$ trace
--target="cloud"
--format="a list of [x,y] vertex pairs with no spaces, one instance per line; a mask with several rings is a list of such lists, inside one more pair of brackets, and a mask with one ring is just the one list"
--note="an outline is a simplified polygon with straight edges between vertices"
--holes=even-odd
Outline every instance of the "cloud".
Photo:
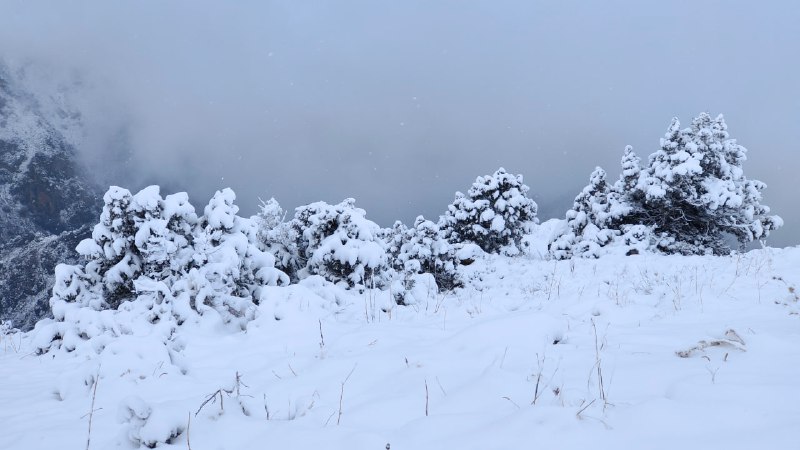
[[623,146],[631,143],[643,157],[655,150],[673,115],[687,122],[700,111],[725,112],[731,134],[750,150],[745,174],[768,183],[764,201],[789,224],[771,240],[776,245],[796,244],[800,214],[795,206],[793,177],[800,171],[792,128],[800,122],[798,62],[792,56],[800,44],[800,11],[787,1],[770,9],[746,1],[678,2],[658,5],[632,1],[594,2],[495,2],[431,1],[375,2],[365,0],[338,2],[189,2],[9,2],[0,18],[0,55],[8,61],[48,75],[55,87],[67,85],[71,103],[82,113],[86,132],[80,150],[104,180],[136,188],[155,181],[170,190],[188,190],[199,207],[217,188],[232,186],[244,211],[254,212],[258,197],[276,197],[287,209],[316,200],[336,201],[352,196],[377,222],[388,226],[395,218],[410,222],[418,213],[434,218],[443,212],[457,190],[466,190],[477,175],[493,172],[499,166],[525,175],[544,218],[562,216],[596,164],[616,175]]

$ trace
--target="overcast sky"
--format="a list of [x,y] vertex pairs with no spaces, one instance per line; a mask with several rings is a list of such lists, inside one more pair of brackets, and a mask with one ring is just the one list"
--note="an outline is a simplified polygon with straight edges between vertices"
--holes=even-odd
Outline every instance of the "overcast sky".
[[259,198],[275,197],[287,210],[317,200],[333,202],[353,196],[370,218],[387,227],[397,218],[409,223],[418,213],[436,219],[452,200],[455,190],[466,191],[475,177],[503,167],[523,176],[540,208],[540,219],[562,216],[597,164],[616,178],[624,145],[631,144],[643,158],[655,151],[673,115],[687,125],[700,111],[725,114],[731,135],[749,150],[744,174],[767,183],[764,202],[788,224],[770,240],[773,245],[799,244],[800,216],[796,185],[800,167],[796,134],[800,126],[800,6],[794,1],[483,1],[252,1],[36,2],[8,0],[0,7],[0,58],[37,76],[48,89],[63,88],[68,105],[82,112],[84,131],[79,150],[109,182],[136,189],[150,182],[163,185],[165,193],[187,189],[199,210],[216,189],[229,186],[237,192],[243,213],[254,213]]

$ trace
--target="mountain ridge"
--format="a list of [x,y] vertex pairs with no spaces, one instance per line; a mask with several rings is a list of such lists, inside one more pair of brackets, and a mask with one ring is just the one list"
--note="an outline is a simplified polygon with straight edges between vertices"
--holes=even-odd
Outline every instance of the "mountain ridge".
[[67,140],[51,119],[46,116],[34,95],[19,87],[21,83],[4,67],[0,66],[0,319],[9,320],[17,327],[28,329],[45,314],[53,282],[53,269],[57,263],[75,261],[74,246],[91,232],[90,224],[95,220],[99,210],[99,189],[90,180],[89,175],[79,162],[76,149]]

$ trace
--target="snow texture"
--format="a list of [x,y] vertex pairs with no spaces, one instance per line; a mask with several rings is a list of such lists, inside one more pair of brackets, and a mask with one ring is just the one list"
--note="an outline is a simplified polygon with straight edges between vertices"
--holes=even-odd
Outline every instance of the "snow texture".
[[[390,290],[359,293],[313,275],[292,286],[265,286],[246,329],[224,326],[215,314],[202,314],[179,325],[169,320],[150,320],[162,310],[170,291],[162,287],[164,297],[141,295],[115,309],[65,308],[65,323],[80,324],[87,336],[72,336],[72,352],[53,349],[41,356],[29,355],[52,337],[52,321],[43,321],[29,334],[3,329],[0,374],[3,379],[0,448],[85,448],[93,396],[91,448],[251,448],[266,445],[295,449],[456,448],[591,448],[706,449],[794,448],[796,435],[800,346],[797,266],[800,262],[800,248],[758,250],[733,256],[615,255],[558,261],[480,253],[464,270],[465,286],[445,294],[417,288],[412,305],[391,307]],[[554,224],[549,222],[535,233],[531,248],[544,249]],[[81,271],[62,265],[61,280]],[[145,289],[158,291],[156,281]]]

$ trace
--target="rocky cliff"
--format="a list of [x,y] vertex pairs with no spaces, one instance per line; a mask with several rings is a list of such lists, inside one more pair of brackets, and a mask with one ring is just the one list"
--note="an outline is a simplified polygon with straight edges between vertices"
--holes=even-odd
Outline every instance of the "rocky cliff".
[[57,263],[75,261],[74,247],[80,240],[90,234],[90,225],[99,215],[99,191],[78,163],[75,150],[55,125],[53,119],[46,117],[36,98],[20,89],[13,76],[0,66],[0,320],[11,320],[15,327],[28,328],[46,313],[48,301],[53,282],[53,269]]

